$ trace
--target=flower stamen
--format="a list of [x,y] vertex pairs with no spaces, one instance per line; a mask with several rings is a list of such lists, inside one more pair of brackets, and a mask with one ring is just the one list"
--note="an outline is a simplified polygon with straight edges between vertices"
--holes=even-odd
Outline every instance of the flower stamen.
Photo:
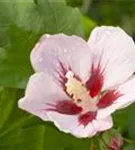
[[86,110],[88,110],[95,111],[97,108],[95,104],[95,100],[94,102],[93,99],[90,97],[89,92],[85,86],[82,82],[75,78],[73,72],[69,71],[66,74],[66,78],[68,79],[65,85],[66,87],[66,91],[72,98],[74,102],[78,105],[82,107]]

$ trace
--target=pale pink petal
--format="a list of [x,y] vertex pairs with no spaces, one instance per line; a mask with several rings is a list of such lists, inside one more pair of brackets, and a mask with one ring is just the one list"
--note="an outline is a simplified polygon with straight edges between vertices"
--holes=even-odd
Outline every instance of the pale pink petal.
[[104,131],[110,129],[113,125],[112,117],[110,116],[107,117],[103,119],[99,119],[95,120],[94,119],[92,123],[94,127],[96,130],[97,131]]
[[50,76],[46,75],[43,73],[36,73],[30,77],[26,90],[24,98],[21,98],[18,103],[19,107],[24,110],[33,114],[39,117],[44,120],[48,120],[48,118],[46,115],[46,111],[47,105],[46,105],[47,103],[52,104],[54,104],[55,101],[65,100],[69,100],[69,98],[62,90],[53,80]]
[[90,69],[91,67],[91,55],[90,50],[88,45],[82,38],[75,36],[69,36],[62,34],[50,35],[46,35],[42,36],[40,40],[32,51],[31,56],[31,61],[35,71],[44,72],[54,77],[59,79],[61,76],[63,77],[66,71],[67,72],[70,68],[73,73],[84,81],[85,79],[85,82],[87,77],[88,79]]
[[104,79],[103,90],[110,88],[112,86],[122,83],[130,77],[135,70],[135,45],[131,37],[118,27],[113,27],[101,26],[103,27],[98,27],[93,30],[88,41],[89,46],[91,50],[93,57],[93,64],[95,68],[98,67],[100,67],[100,72],[102,72]]
[[113,102],[113,104],[108,107],[101,109],[98,111],[97,118],[100,118],[101,119],[106,117],[117,110],[120,109],[124,108],[135,102],[135,77],[133,77],[120,86],[119,87],[117,90],[121,95],[118,99]]
[[95,135],[97,131],[95,130],[93,125],[91,124],[93,123],[90,123],[86,126],[84,127],[83,125],[79,125],[78,119],[78,115],[74,116],[65,115],[54,112],[47,112],[47,114],[49,117],[50,121],[54,122],[54,123],[59,129],[60,130],[66,133],[69,133],[79,138],[82,138],[91,137]]

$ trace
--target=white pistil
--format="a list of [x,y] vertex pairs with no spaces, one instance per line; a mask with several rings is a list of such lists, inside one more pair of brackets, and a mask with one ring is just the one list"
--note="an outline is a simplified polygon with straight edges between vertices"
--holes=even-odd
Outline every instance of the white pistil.
[[66,77],[68,80],[65,85],[66,86],[66,90],[69,95],[72,96],[73,99],[76,104],[84,108],[85,111],[95,111],[97,108],[95,104],[95,100],[90,97],[89,92],[86,88],[80,81],[75,78],[73,73],[70,71],[68,71],[66,75]]

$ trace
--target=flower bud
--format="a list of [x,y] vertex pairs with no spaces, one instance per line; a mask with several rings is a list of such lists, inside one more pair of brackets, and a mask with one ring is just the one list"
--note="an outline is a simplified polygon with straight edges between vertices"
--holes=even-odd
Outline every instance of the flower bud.
[[103,141],[107,148],[107,150],[120,150],[123,144],[123,139],[121,135],[118,131],[114,130],[110,130],[108,131],[103,133],[102,137]]

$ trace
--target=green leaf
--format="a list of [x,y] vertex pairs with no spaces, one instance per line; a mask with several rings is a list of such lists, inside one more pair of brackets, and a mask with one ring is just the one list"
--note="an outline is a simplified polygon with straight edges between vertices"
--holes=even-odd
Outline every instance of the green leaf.
[[135,110],[135,104],[134,104],[130,106],[128,112],[128,128],[127,126],[128,134],[128,138],[131,139],[135,140],[135,116],[134,118]]
[[124,108],[126,109],[116,111],[113,115],[113,117],[115,128],[119,129],[120,132],[124,134],[124,132],[127,132],[128,122],[128,116],[129,106],[128,108]]
[[135,150],[135,145],[127,145],[125,146],[124,146],[122,150]]
[[135,140],[135,119],[134,115],[135,111],[135,104],[133,104],[128,107],[122,110],[120,110],[113,114],[114,121],[115,127],[119,129],[122,134],[129,139],[131,139]]
[[96,23],[86,16],[84,15],[82,15],[82,21],[84,29],[85,38],[86,38],[87,40],[90,35],[91,30],[96,26]]
[[30,64],[29,55],[31,50],[41,35],[45,33],[55,34],[56,33],[62,32],[69,35],[74,34],[81,36],[83,36],[83,29],[81,21],[81,15],[80,11],[76,8],[72,8],[67,6],[64,0],[57,1],[53,0],[26,0],[28,1],[22,0],[1,0],[0,3],[0,60],[0,85],[7,87],[24,88],[30,75],[33,73],[32,68]]
[[0,119],[1,117],[0,126],[0,150],[54,150],[52,149],[59,150],[76,150],[74,149],[81,150],[89,150],[91,141],[90,139],[78,139],[68,134],[63,133],[57,130],[52,123],[48,123],[44,122],[37,118],[24,112],[17,107],[17,101],[22,94],[23,92],[19,90],[11,89],[5,89],[1,88],[0,91]]
[[81,7],[83,3],[83,0],[66,0],[67,4],[73,7]]

